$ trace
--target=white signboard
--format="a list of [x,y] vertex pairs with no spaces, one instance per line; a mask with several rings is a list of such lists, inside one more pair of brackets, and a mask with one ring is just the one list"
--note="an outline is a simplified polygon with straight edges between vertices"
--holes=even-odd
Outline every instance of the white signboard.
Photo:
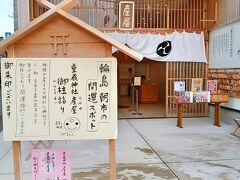
[[3,132],[5,140],[45,140],[90,139],[117,139],[117,64],[115,58],[93,58],[53,59],[45,59],[41,58],[35,59],[20,58],[16,59],[10,58],[8,59],[2,59],[1,67],[2,77],[2,101],[4,130]]
[[175,81],[174,84],[174,91],[177,92],[181,92],[185,91],[185,81]]
[[237,22],[220,28],[215,30],[210,33],[210,48],[209,52],[210,54],[209,67],[212,68],[240,68],[240,35],[239,37],[240,29],[240,22]]
[[141,86],[141,77],[134,77],[134,86]]

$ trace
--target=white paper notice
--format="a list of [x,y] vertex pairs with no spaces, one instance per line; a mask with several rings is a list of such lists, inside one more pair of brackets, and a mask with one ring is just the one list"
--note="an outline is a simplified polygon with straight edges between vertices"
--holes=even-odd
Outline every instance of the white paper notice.
[[134,77],[134,86],[141,86],[141,77]]
[[2,103],[3,107],[4,135],[4,140],[45,140],[49,139],[54,140],[79,139],[116,139],[117,135],[117,64],[115,58],[85,58],[57,59],[39,59],[9,58],[7,59],[2,59],[1,67],[2,73]]
[[177,92],[184,92],[185,90],[185,81],[175,81],[174,84],[174,91]]

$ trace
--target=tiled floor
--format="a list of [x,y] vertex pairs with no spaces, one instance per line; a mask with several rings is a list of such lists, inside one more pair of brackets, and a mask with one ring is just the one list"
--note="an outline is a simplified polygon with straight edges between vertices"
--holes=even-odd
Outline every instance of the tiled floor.
[[[230,135],[233,126],[228,124],[223,123],[221,128],[212,125],[212,119],[208,118],[184,118],[184,129],[176,128],[176,119],[160,118],[162,119],[131,119],[119,120],[119,136],[116,143],[117,179],[128,180],[149,180],[153,179],[157,180],[166,179],[197,180],[235,180],[240,179],[240,139]],[[65,147],[71,149],[72,179],[76,180],[89,179],[95,179],[104,180],[108,179],[108,144],[107,140],[81,140],[77,141],[55,141],[52,147]],[[1,136],[0,145],[0,180],[13,180],[13,164],[11,142],[3,142]],[[31,172],[30,161],[25,161],[24,159],[32,147],[28,142],[23,142],[22,145],[24,180],[31,180]]]

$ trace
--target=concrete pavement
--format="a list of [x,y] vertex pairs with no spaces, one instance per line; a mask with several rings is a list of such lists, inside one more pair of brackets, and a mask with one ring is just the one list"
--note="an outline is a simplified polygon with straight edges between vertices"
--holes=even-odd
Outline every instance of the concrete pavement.
[[[184,118],[184,129],[176,128],[176,118],[169,119],[167,118],[159,119],[131,119],[119,120],[119,136],[116,142],[117,178],[123,180],[134,179],[132,180],[153,179],[158,180],[165,179],[198,180],[202,179],[211,180],[231,180],[240,179],[240,139],[231,135],[230,134],[234,125],[223,123],[221,128],[212,125],[212,119],[208,118]],[[54,141],[53,147],[63,147],[70,148],[72,158],[72,180],[92,179],[107,180],[109,171],[108,166],[108,141],[104,140],[94,141]],[[11,142],[3,142],[1,133],[0,144],[0,180],[13,180],[13,164]],[[24,180],[31,180],[31,173],[30,160],[25,160],[31,148],[29,142],[23,142],[22,145]]]

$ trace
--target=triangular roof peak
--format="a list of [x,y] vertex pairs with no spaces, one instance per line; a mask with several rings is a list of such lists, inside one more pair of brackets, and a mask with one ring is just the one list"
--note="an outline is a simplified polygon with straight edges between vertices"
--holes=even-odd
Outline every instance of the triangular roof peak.
[[65,0],[56,5],[55,5],[51,3],[46,0],[38,0],[38,2],[45,6],[49,8],[49,10],[32,21],[25,27],[15,32],[13,35],[6,39],[0,42],[0,52],[4,50],[9,46],[17,41],[26,35],[42,25],[42,24],[46,22],[57,14],[59,14],[70,21],[71,22],[79,26],[90,33],[107,42],[129,56],[138,61],[141,61],[143,58],[143,56],[123,44],[112,38],[95,28],[82,21],[78,18],[74,16],[67,12],[70,9],[75,6],[76,6],[77,2],[76,0]]

